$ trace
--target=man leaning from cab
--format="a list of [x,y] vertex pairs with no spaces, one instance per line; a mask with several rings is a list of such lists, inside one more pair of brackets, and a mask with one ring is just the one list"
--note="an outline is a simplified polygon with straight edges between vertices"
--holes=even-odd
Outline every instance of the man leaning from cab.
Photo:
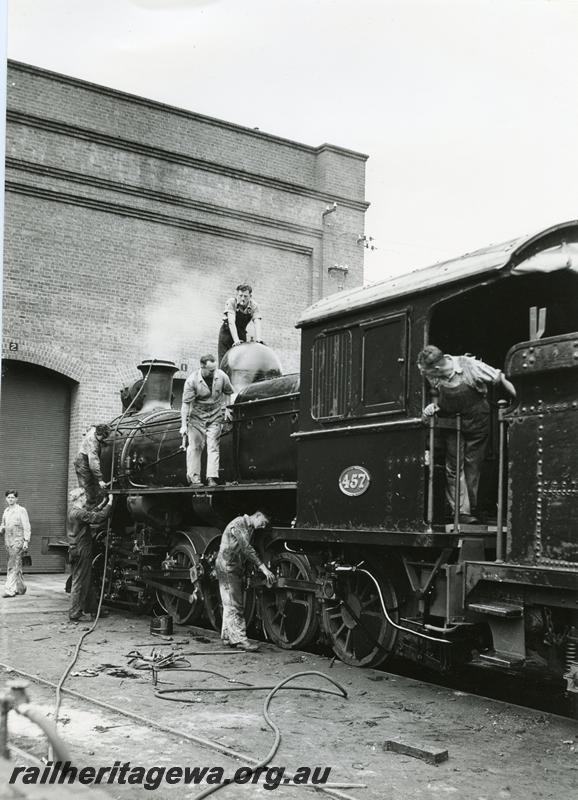
[[[488,385],[500,386],[512,397],[516,396],[515,387],[506,378],[502,371],[468,355],[455,356],[447,354],[431,343],[419,353],[417,362],[420,372],[428,381],[433,390],[437,393],[437,401],[429,404],[424,408],[424,417],[430,417],[437,413],[443,417],[461,416],[460,459],[466,486],[466,496],[460,491],[460,507],[458,511],[462,523],[478,522],[476,516],[481,468],[485,456],[490,428],[490,409],[487,399]],[[455,506],[457,459],[457,433],[448,429],[444,434],[446,454],[446,499],[454,515]]]

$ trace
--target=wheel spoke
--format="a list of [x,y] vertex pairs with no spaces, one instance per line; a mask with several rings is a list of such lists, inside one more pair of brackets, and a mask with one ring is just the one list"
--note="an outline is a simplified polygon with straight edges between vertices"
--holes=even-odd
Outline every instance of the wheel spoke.
[[[318,625],[315,597],[295,588],[277,588],[273,590],[264,590],[261,594],[261,613],[264,629],[271,640],[281,647],[288,648],[304,646],[317,637]],[[314,573],[305,555],[283,552],[271,557],[271,570],[280,578],[292,582],[314,580]]]
[[352,629],[349,629],[347,633],[344,645],[345,652],[349,652],[349,645],[351,638],[352,633]]
[[[361,572],[340,574],[336,589],[339,600],[324,604],[323,613],[324,627],[332,642],[334,652],[344,662],[354,666],[374,666],[383,662],[394,649],[397,633],[384,616],[379,594],[372,579]],[[381,587],[385,601],[389,607],[397,607],[397,600],[393,585],[384,578],[375,573]]]

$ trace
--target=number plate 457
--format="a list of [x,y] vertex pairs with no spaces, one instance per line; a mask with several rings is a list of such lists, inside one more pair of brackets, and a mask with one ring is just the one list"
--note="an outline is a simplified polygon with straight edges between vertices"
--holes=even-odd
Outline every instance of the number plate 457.
[[364,494],[369,487],[371,478],[369,473],[364,467],[358,466],[350,466],[343,470],[339,478],[339,488],[345,495],[352,496],[358,496]]

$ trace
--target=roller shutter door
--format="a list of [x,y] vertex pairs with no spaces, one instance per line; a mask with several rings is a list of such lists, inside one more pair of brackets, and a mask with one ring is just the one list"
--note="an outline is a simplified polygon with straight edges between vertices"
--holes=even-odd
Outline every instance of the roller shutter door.
[[[5,359],[2,363],[2,389],[0,423],[0,485],[2,506],[6,489],[15,488],[19,493],[19,500],[29,513],[32,531],[31,547],[32,565],[26,572],[61,572],[64,567],[64,557],[57,553],[41,554],[42,537],[64,539],[65,535],[67,496],[71,382],[59,374],[41,367]],[[6,552],[3,540],[0,546],[0,571],[6,572]]]

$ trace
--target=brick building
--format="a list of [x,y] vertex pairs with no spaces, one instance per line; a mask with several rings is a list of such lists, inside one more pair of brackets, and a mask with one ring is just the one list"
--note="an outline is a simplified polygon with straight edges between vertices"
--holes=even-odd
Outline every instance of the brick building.
[[68,483],[74,482],[69,464],[87,424],[115,417],[120,412],[119,388],[140,376],[135,367],[145,357],[168,358],[192,370],[202,353],[215,351],[224,301],[241,280],[252,283],[263,312],[264,340],[278,352],[286,372],[298,370],[298,336],[293,323],[303,308],[337,288],[327,267],[347,264],[347,288],[362,283],[363,249],[356,242],[364,227],[364,172],[366,156],[332,145],[308,146],[19,63],[8,62],[8,87],[5,250],[3,310],[3,360],[0,487],[16,485],[30,514],[36,538],[34,561],[44,569],[60,569],[59,558],[40,555],[40,537],[62,535]]

